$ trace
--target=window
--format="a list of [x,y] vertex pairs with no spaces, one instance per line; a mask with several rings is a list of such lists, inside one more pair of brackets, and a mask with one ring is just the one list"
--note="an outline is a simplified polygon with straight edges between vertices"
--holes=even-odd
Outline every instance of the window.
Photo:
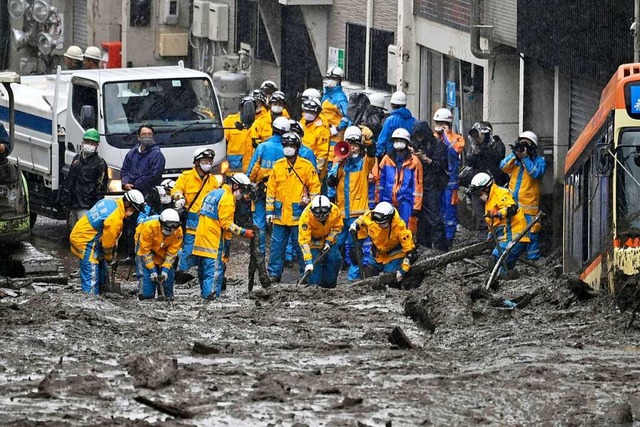
[[[73,83],[72,102],[72,111],[75,119],[85,128],[96,127],[96,122],[98,109],[97,92],[97,88],[95,87],[82,85],[83,84]],[[92,118],[91,123],[86,127],[84,127],[82,122],[83,114],[83,109],[85,117],[89,116]]]
[[[387,83],[387,50],[389,45],[393,44],[394,40],[394,33],[382,30],[370,29],[370,52],[369,83],[372,88],[385,91],[390,91],[390,87]],[[346,49],[346,79],[351,82],[359,84],[365,84],[365,78],[366,27],[361,25],[353,24],[348,23],[346,31],[347,44]]]
[[261,14],[257,2],[249,0],[237,0],[236,17],[237,26],[236,35],[236,46],[240,47],[240,43],[246,43],[252,46],[255,50],[254,54],[256,59],[272,62],[276,62]]

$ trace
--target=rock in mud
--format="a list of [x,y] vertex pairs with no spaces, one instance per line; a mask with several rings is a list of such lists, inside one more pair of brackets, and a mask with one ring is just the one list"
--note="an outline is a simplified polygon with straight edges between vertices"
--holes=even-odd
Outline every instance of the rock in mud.
[[134,378],[134,387],[142,387],[150,389],[157,389],[173,383],[177,376],[177,360],[159,353],[152,353],[154,354],[132,355],[125,358],[124,363],[128,373]]
[[389,335],[388,340],[391,344],[396,346],[402,349],[412,349],[415,348],[400,326],[395,326],[392,331]]
[[269,375],[266,375],[259,379],[252,387],[256,389],[251,392],[249,396],[252,401],[267,401],[284,402],[292,389],[287,385],[273,376]]
[[611,406],[606,413],[604,417],[604,421],[606,425],[630,425],[633,421],[633,417],[631,405],[627,402],[623,403],[617,403]]
[[48,373],[46,377],[38,384],[38,397],[59,398],[66,396],[82,397],[93,396],[99,396],[101,390],[107,387],[107,383],[105,379],[99,378],[93,375],[86,375],[80,376],[78,375],[63,377],[59,370],[55,369]]
[[338,404],[332,407],[332,409],[346,409],[354,407],[363,403],[363,398],[361,397],[355,397],[345,396],[341,403]]
[[221,350],[220,348],[215,346],[206,344],[201,342],[194,342],[192,350],[192,353],[196,354],[205,355],[218,354],[222,351]]

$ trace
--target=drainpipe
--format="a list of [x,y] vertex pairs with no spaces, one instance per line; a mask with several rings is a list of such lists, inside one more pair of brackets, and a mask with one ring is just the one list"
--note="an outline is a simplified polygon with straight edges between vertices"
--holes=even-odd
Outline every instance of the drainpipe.
[[491,28],[491,26],[480,25],[482,17],[480,5],[481,0],[471,0],[471,11],[470,34],[470,48],[473,55],[480,59],[489,59],[491,56],[491,51],[481,49],[480,44],[480,28]]
[[370,85],[370,56],[371,34],[371,30],[373,23],[373,4],[374,0],[367,0],[367,10],[366,27],[365,50],[365,71],[364,82],[365,90],[368,90]]

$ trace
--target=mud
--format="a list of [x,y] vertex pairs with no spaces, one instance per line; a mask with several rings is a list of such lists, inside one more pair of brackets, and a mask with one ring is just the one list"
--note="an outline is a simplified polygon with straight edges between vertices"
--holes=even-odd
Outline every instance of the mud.
[[[335,290],[283,284],[247,293],[248,244],[239,240],[232,250],[228,287],[221,299],[210,303],[201,302],[195,281],[178,286],[174,302],[137,301],[134,281],[126,281],[127,267],[117,271],[126,295],[95,298],[81,294],[78,279],[44,287],[41,293],[29,292],[0,298],[0,423],[10,425],[211,425],[324,425],[328,426],[357,425],[640,425],[640,320],[629,328],[630,310],[621,312],[612,297],[587,293],[570,277],[557,276],[557,253],[535,266],[518,265],[519,279],[500,282],[493,292],[482,290],[489,274],[486,256],[455,263],[427,272],[419,289],[403,290],[360,285],[339,285]],[[61,258],[67,272],[77,269],[77,262],[67,253],[63,223],[38,219],[32,240],[35,247]],[[414,349],[401,349],[388,341],[395,326],[400,328]]]

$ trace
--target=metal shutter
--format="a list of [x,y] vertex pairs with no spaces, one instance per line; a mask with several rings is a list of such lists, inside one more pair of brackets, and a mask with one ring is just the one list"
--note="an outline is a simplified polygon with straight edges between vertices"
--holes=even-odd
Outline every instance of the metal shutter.
[[75,0],[73,4],[73,17],[72,28],[73,44],[77,45],[84,49],[87,47],[88,43],[88,20],[87,16],[88,0]]
[[570,142],[572,146],[597,110],[599,105],[600,97],[603,86],[595,83],[593,81],[575,78],[572,78],[571,85],[571,105],[570,128]]
[[492,40],[508,46],[517,47],[517,0],[486,0],[484,3],[484,24],[493,26],[493,30],[489,33]]

